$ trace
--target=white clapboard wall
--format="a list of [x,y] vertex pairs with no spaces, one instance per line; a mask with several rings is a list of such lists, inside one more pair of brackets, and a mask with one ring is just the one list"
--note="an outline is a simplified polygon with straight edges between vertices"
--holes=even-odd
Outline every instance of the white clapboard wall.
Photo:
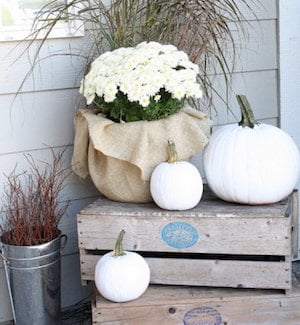
[[[20,170],[28,168],[23,154],[31,154],[34,158],[46,161],[51,158],[50,146],[58,149],[68,146],[65,157],[66,167],[70,164],[73,147],[73,122],[74,114],[80,105],[82,99],[78,94],[78,87],[83,71],[83,59],[76,55],[72,57],[66,53],[84,54],[89,49],[85,38],[55,39],[47,41],[39,59],[39,63],[32,78],[27,79],[20,95],[14,97],[25,74],[30,68],[29,53],[15,61],[27,44],[15,48],[16,43],[10,42],[0,43],[0,106],[1,110],[0,129],[0,188],[2,192],[4,179],[3,173],[9,174],[16,164]],[[263,0],[263,6],[255,5],[256,17],[245,12],[250,21],[244,22],[246,33],[246,40],[237,38],[238,58],[233,77],[233,88],[236,93],[243,93],[247,95],[253,106],[258,118],[276,125],[280,124],[280,112],[278,72],[278,21],[277,0]],[[63,307],[71,306],[88,296],[91,290],[81,287],[77,239],[76,213],[99,195],[90,181],[83,181],[72,175],[68,180],[66,187],[62,193],[61,200],[70,200],[71,204],[67,214],[63,219],[61,225],[63,232],[67,234],[69,239],[63,254],[62,281],[62,301]],[[239,115],[234,96],[231,96],[229,104],[234,114],[229,113],[222,101],[215,101],[219,114],[211,113],[215,125],[235,122]],[[0,261],[0,323],[11,319],[11,315],[3,268]],[[287,114],[282,124],[287,129],[295,123],[294,118]],[[216,86],[222,92],[223,85],[216,76]],[[194,160],[197,167],[201,168],[200,158],[196,157]],[[291,7],[285,14],[294,14]],[[298,7],[297,0],[293,0],[294,5]],[[286,17],[284,21],[288,22],[290,18]]]

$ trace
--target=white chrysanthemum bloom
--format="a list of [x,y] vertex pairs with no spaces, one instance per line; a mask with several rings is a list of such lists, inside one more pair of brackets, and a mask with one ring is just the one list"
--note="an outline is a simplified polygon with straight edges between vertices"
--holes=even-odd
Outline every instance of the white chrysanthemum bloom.
[[179,100],[183,99],[186,95],[186,92],[184,87],[180,86],[178,86],[178,87],[174,89],[172,93],[173,93],[172,96],[172,97],[177,99]]
[[161,95],[156,95],[155,97],[154,95],[154,99],[157,103],[161,98]]
[[194,82],[186,82],[185,84],[185,88],[186,96],[189,97],[201,98],[203,94],[201,89],[200,89],[198,84]]
[[178,80],[179,80],[183,82],[188,81],[196,81],[196,77],[195,72],[189,69],[183,69],[178,71],[177,71],[176,75]]
[[116,97],[116,95],[118,91],[117,85],[115,83],[111,82],[107,84],[102,88],[104,88],[104,93],[105,101],[108,102],[112,102]]
[[186,53],[179,51],[174,45],[165,45],[155,42],[142,42],[135,47],[123,48],[119,48],[113,51],[102,54],[91,64],[91,68],[89,72],[81,83],[80,90],[87,100],[87,104],[91,104],[94,100],[96,95],[106,102],[113,102],[120,90],[126,96],[130,102],[137,102],[143,107],[147,107],[152,100],[158,102],[161,98],[161,90],[165,90],[174,98],[180,100],[191,97],[199,98],[203,95],[199,84],[197,81],[197,75],[199,72],[199,67],[190,61]]
[[140,98],[139,101],[140,105],[143,107],[147,107],[149,105],[150,101],[149,97],[148,96],[144,96]]

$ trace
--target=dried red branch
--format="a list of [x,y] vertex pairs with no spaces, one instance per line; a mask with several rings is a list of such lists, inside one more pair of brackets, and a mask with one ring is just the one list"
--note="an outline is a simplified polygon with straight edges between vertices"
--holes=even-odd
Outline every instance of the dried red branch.
[[56,237],[59,233],[58,225],[62,217],[65,213],[69,205],[69,201],[59,202],[59,196],[70,173],[70,168],[63,168],[63,158],[66,148],[56,153],[51,147],[52,159],[52,163],[42,162],[43,168],[42,170],[30,154],[25,156],[31,168],[26,172],[18,174],[15,168],[11,174],[6,177],[7,183],[5,189],[2,208],[6,213],[4,225],[1,228],[2,235],[1,240],[6,243],[12,245],[25,246],[41,244],[50,241]]

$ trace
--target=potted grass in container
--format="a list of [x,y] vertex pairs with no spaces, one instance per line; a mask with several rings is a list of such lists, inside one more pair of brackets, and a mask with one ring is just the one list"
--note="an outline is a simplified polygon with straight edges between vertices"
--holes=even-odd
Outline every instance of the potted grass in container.
[[62,247],[66,242],[66,237],[59,228],[59,223],[68,206],[68,202],[60,203],[58,199],[66,178],[70,172],[62,166],[63,150],[56,154],[52,148],[52,163],[42,163],[42,169],[31,156],[26,156],[30,168],[26,172],[18,173],[15,168],[12,173],[6,177],[6,185],[4,193],[2,209],[5,215],[4,222],[1,226],[0,246],[2,251],[1,256],[4,261],[5,270],[15,324],[60,324],[60,260]]

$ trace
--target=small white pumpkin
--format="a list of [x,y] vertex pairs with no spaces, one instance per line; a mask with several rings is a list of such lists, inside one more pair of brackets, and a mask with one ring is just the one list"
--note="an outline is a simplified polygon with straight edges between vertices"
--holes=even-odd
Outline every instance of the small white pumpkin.
[[208,184],[212,191],[223,200],[245,204],[264,204],[277,202],[289,195],[294,188],[299,178],[300,168],[300,160],[298,148],[290,136],[282,130],[272,125],[262,124],[258,123],[255,119],[247,98],[243,95],[238,95],[237,99],[242,111],[242,121],[238,124],[228,125],[221,127],[213,133],[203,153],[203,159],[204,169]]
[[201,199],[203,191],[203,184],[201,176],[196,167],[187,161],[178,161],[175,145],[173,141],[169,140],[168,143],[168,150],[169,158],[168,162],[160,163],[154,170],[151,176],[150,185],[150,190],[153,200],[160,208],[168,210],[186,210],[195,207]]
[[137,253],[123,250],[122,243],[125,232],[123,229],[117,239],[114,251],[107,253],[100,258],[96,265],[95,272],[95,283],[98,290],[103,297],[114,302],[124,302],[136,299],[142,295],[148,287],[150,280],[150,270],[148,265],[144,258]]

